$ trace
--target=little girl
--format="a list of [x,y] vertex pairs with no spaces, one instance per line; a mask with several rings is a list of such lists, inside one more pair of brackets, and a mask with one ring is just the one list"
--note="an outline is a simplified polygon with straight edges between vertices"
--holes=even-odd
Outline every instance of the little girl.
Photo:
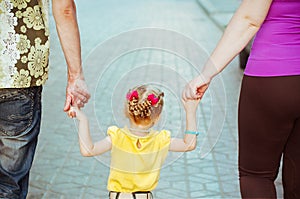
[[125,113],[130,122],[130,126],[122,128],[115,126],[109,127],[107,131],[107,137],[100,141],[93,143],[91,138],[87,116],[77,108],[73,108],[70,114],[75,115],[79,122],[78,132],[79,136],[80,151],[83,156],[94,156],[99,155],[107,151],[111,150],[111,162],[107,188],[109,191],[109,199],[132,199],[149,199],[153,198],[151,191],[157,186],[161,167],[167,155],[168,151],[184,152],[194,150],[196,146],[197,141],[196,137],[198,133],[196,129],[196,112],[199,100],[191,100],[183,102],[186,113],[186,129],[184,139],[174,138],[170,138],[170,132],[166,130],[157,131],[150,128],[157,123],[160,117],[164,103],[163,98],[165,94],[158,89],[147,85],[143,85],[134,88],[129,91],[126,96]]

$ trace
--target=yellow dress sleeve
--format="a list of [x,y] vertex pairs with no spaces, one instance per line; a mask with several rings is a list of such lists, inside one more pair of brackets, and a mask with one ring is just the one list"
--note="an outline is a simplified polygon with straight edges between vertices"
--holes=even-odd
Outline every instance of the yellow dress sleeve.
[[171,140],[171,132],[167,130],[163,130],[159,133],[158,140],[160,140],[161,148],[169,147]]
[[120,129],[116,126],[110,126],[107,130],[107,135],[110,136],[112,144],[114,144],[117,136],[117,134],[119,130]]

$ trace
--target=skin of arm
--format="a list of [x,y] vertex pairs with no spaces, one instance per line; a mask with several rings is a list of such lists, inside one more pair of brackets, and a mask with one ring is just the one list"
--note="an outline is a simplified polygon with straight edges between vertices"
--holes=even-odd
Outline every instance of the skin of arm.
[[203,69],[200,75],[192,80],[185,88],[183,94],[183,100],[192,99],[197,99],[202,97],[208,86],[212,78],[222,71],[234,58],[248,43],[254,36],[260,28],[264,21],[268,13],[270,7],[272,3],[272,0],[243,0],[240,6],[232,18],[224,32],[224,33]]
[[[172,138],[171,141],[169,149],[170,151],[181,152],[185,152],[194,150],[196,148],[197,140],[197,136],[193,134],[185,134],[184,138],[182,139],[176,138]],[[188,101],[183,101],[184,109],[185,107],[186,117],[186,130],[189,131],[193,131],[193,132],[197,131],[196,113],[198,105],[200,101],[201,100],[186,100]]]
[[82,67],[80,37],[77,20],[76,12],[76,8],[75,4],[73,0],[52,0],[52,5],[53,15],[56,23],[56,27],[57,31],[64,54],[68,68],[68,83],[66,91],[66,101],[64,111],[68,111],[71,105],[75,105],[79,107],[83,107],[90,97],[87,87],[85,83],[84,78]]
[[104,153],[110,150],[111,148],[111,140],[109,136],[108,136],[101,140],[97,142],[93,143],[90,133],[89,124],[88,118],[87,117],[82,111],[75,107],[72,107],[69,113],[71,112],[75,112],[76,114],[76,118],[77,118],[79,122],[78,127],[78,135],[79,139],[80,151],[83,157],[84,156],[89,157],[99,155]]

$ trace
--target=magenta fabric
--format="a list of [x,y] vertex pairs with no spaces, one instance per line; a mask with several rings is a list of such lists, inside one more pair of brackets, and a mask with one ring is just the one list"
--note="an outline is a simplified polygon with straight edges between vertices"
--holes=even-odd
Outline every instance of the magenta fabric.
[[300,0],[274,0],[271,6],[268,14],[261,28],[258,32],[255,38],[245,71],[245,75],[252,76],[281,76],[300,75]]

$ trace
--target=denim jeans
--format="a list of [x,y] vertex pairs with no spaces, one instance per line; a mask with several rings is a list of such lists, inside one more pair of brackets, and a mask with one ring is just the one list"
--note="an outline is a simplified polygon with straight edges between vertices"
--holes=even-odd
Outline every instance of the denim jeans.
[[37,142],[38,135],[40,130],[41,114],[41,98],[42,86],[36,87],[17,89],[0,89],[0,198],[25,199],[28,191],[29,172],[31,167]]

